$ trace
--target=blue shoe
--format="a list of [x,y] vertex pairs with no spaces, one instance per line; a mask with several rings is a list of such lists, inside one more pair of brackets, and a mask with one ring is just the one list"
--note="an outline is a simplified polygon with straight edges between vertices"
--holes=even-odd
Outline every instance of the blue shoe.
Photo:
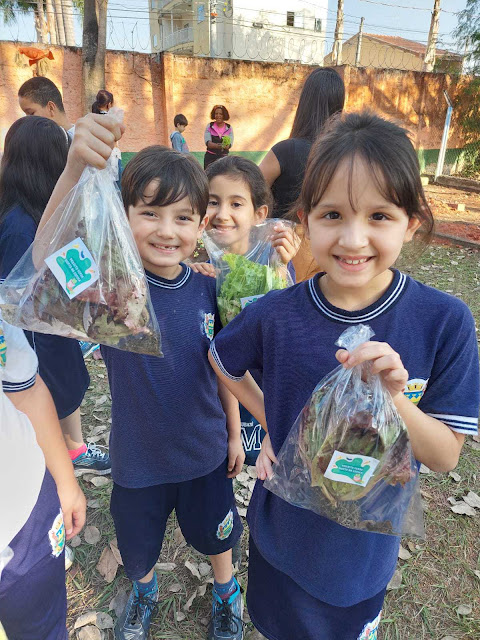
[[77,477],[86,473],[90,473],[98,475],[105,475],[111,472],[111,463],[109,453],[102,451],[97,445],[90,443],[87,446],[87,451],[76,458],[73,462],[75,473]]
[[239,584],[234,577],[236,588],[234,592],[228,599],[222,600],[218,594],[213,589],[212,617],[209,630],[208,640],[242,640],[243,636],[244,624],[242,619],[243,615],[243,600]]
[[151,618],[155,611],[158,603],[158,590],[141,597],[134,583],[133,588],[126,605],[115,626],[114,632],[115,636],[115,640],[146,640],[151,622]]

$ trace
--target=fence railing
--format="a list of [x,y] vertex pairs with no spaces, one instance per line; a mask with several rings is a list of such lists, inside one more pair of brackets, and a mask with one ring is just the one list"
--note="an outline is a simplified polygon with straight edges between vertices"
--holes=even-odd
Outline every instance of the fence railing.
[[184,44],[189,42],[193,42],[193,27],[186,27],[181,29],[173,31],[173,32],[164,36],[163,46],[165,50],[173,47],[177,45]]

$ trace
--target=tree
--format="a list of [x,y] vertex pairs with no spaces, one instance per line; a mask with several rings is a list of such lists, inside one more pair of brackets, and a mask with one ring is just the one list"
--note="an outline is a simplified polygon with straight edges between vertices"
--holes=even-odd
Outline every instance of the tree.
[[480,0],[467,0],[466,8],[457,14],[458,24],[452,35],[455,37],[460,48],[466,52],[468,61],[472,67],[473,72],[477,74],[480,73]]
[[75,46],[74,19],[74,7],[82,12],[84,0],[0,0],[0,7],[3,11],[4,23],[15,23],[19,12],[25,13],[34,12],[34,21],[37,34],[37,42],[48,44],[50,35],[50,43],[71,46]]
[[105,63],[106,41],[107,11],[107,4],[108,0],[84,0],[83,36],[82,54],[83,80],[84,89],[83,96],[83,111],[89,111],[92,104],[98,91],[105,87]]

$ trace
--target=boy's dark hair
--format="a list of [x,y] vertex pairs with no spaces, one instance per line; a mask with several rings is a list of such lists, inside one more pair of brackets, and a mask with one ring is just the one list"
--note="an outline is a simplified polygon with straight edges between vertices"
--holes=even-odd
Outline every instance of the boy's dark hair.
[[312,142],[316,139],[325,123],[330,116],[343,110],[345,99],[345,86],[342,78],[334,69],[326,67],[316,69],[309,75],[304,84],[300,97],[291,132],[289,137],[306,139]]
[[158,187],[154,196],[148,204],[155,206],[167,206],[176,202],[185,197],[189,198],[194,212],[199,214],[201,219],[205,216],[208,203],[208,183],[205,173],[198,163],[194,158],[159,145],[154,145],[144,149],[135,155],[126,166],[121,179],[121,193],[127,215],[129,206],[136,206],[141,201],[145,202],[144,195],[147,186],[153,181],[158,181]]
[[113,105],[114,98],[112,93],[102,88],[97,94],[95,102],[92,105],[92,113],[101,114],[109,104]]
[[65,167],[70,143],[67,133],[51,119],[37,116],[28,116],[19,119],[13,123],[6,135],[4,151],[0,167],[0,224],[8,212],[16,205],[20,205],[34,220],[38,224],[56,183]]
[[321,199],[339,165],[344,160],[348,161],[349,196],[351,205],[354,210],[352,198],[352,175],[355,158],[361,158],[371,169],[373,178],[380,192],[385,198],[396,206],[405,209],[409,218],[415,217],[421,221],[421,229],[424,241],[428,243],[434,228],[434,220],[421,183],[418,157],[405,129],[376,115],[368,110],[363,112],[339,115],[331,119],[323,133],[313,145],[308,159],[301,194],[295,210],[302,209],[307,216]]
[[181,125],[187,126],[188,125],[188,121],[186,117],[182,114],[177,114],[174,118],[174,126]]
[[215,105],[212,110],[210,114],[211,119],[214,120],[215,118],[215,111],[218,109],[222,109],[223,117],[226,122],[229,118],[230,118],[229,113],[225,106],[221,105]]
[[38,76],[30,79],[22,84],[18,92],[18,97],[26,97],[35,103],[45,107],[49,102],[53,102],[61,112],[65,112],[61,94],[58,88],[49,78]]
[[253,205],[256,210],[263,205],[267,205],[270,211],[272,203],[272,196],[271,191],[263,175],[257,165],[252,161],[240,156],[232,156],[234,155],[221,158],[208,166],[206,172],[209,181],[218,176],[227,175],[236,180],[243,181],[249,188],[251,194]]

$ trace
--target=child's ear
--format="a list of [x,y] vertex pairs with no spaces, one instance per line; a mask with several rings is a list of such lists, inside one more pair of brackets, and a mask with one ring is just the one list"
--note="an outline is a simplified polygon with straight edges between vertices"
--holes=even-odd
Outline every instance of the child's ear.
[[47,107],[51,117],[53,118],[55,114],[56,109],[56,105],[51,101],[50,100],[47,104]]
[[198,228],[197,234],[197,238],[200,239],[201,235],[208,225],[209,219],[208,215],[205,215],[201,221]]
[[422,224],[422,221],[418,217],[412,216],[409,220],[406,232],[405,233],[404,242],[410,242],[413,238],[416,232]]
[[306,237],[309,237],[308,221],[308,217],[303,210],[304,209],[298,209],[296,213],[304,229],[304,230]]
[[262,205],[262,206],[258,208],[255,212],[255,216],[258,224],[262,222],[267,218],[268,214],[268,205]]

